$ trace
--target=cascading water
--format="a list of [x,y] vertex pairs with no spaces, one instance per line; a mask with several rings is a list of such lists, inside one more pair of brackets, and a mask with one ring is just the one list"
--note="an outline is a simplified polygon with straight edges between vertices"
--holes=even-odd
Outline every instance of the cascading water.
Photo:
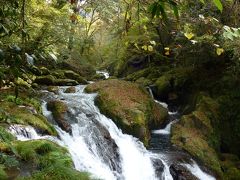
[[[166,166],[168,170],[171,165],[176,164],[181,165],[187,169],[193,175],[197,178],[201,180],[214,180],[216,179],[203,171],[201,169],[198,165],[187,153],[180,151],[173,146],[172,145],[170,141],[171,127],[173,124],[178,122],[179,121],[179,117],[178,112],[171,112],[168,110],[169,117],[169,121],[165,128],[157,130],[153,130],[152,133],[152,138],[150,144],[151,148],[149,149],[152,151],[156,154],[158,154],[165,164],[165,168]],[[159,104],[168,109],[168,105],[166,103],[155,100],[155,102]],[[154,99],[154,97],[151,88],[148,88],[150,94],[153,99]],[[167,179],[173,179],[167,175],[166,175]]]
[[[152,180],[156,179],[167,180],[173,180],[169,168],[172,163],[177,163],[181,164],[187,168],[197,177],[202,180],[213,179],[214,178],[203,172],[195,162],[188,156],[188,162],[191,161],[191,165],[185,161],[177,162],[170,156],[185,156],[185,154],[175,151],[171,146],[169,138],[171,125],[176,121],[171,121],[165,129],[157,130],[153,132],[151,146],[150,150],[147,150],[140,141],[132,136],[124,134],[117,127],[112,120],[101,114],[98,108],[94,104],[94,100],[97,94],[87,94],[83,92],[85,87],[86,86],[76,86],[76,93],[64,93],[64,91],[67,87],[60,88],[59,96],[48,92],[48,99],[57,99],[62,101],[68,105],[67,121],[71,122],[72,133],[70,134],[64,131],[56,125],[54,125],[58,133],[60,138],[39,135],[34,128],[16,125],[11,126],[8,130],[12,133],[20,140],[41,139],[47,139],[55,142],[62,146],[65,146],[69,151],[72,157],[76,169],[82,171],[86,171],[92,174],[92,178],[97,178],[109,180]],[[47,110],[46,106],[47,102],[43,102],[43,114],[52,121],[52,117],[51,112]],[[177,113],[170,113],[171,117],[175,117]]]

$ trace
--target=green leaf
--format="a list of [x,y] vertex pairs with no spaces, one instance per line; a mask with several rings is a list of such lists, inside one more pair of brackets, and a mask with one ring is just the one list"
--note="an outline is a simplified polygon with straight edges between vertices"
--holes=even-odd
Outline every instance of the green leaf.
[[223,6],[220,0],[213,0],[214,3],[218,9],[222,12],[223,8]]
[[205,3],[205,1],[204,0],[200,0],[200,3],[201,1],[204,5]]

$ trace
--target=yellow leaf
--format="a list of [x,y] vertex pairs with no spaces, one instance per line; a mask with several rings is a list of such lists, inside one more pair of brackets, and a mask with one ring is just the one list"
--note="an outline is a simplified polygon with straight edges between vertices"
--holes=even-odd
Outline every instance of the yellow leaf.
[[168,52],[167,50],[165,53],[166,56],[169,56],[170,54],[169,50]]
[[219,56],[224,53],[224,49],[222,48],[217,48],[216,51],[217,55]]
[[143,48],[141,49],[144,49],[146,52],[148,49],[149,48],[145,45],[141,47]]
[[194,36],[194,34],[192,33],[184,33],[184,35],[187,39],[191,40]]
[[149,45],[148,47],[148,51],[151,52],[153,51],[153,46]]
[[165,52],[164,54],[167,56],[170,55],[170,48],[168,47],[166,47],[164,48]]
[[134,45],[138,50],[139,48],[137,43],[134,43]]
[[151,44],[155,46],[156,44],[157,43],[153,40],[154,41],[150,41]]

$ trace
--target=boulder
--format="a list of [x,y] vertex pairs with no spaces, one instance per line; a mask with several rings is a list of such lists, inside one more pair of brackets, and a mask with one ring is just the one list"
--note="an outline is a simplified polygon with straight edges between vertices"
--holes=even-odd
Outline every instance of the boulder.
[[81,84],[88,84],[88,82],[82,77],[78,74],[72,71],[68,70],[64,71],[65,78],[66,76],[67,78],[75,80]]
[[50,73],[50,71],[45,67],[41,67],[40,70],[42,75],[49,75]]
[[76,81],[71,79],[56,79],[54,84],[60,86],[74,86],[80,84]]
[[61,129],[67,132],[71,133],[71,126],[67,121],[65,118],[66,114],[68,110],[68,109],[67,105],[63,102],[58,100],[54,100],[47,103],[47,109],[51,111],[54,119],[58,125],[59,125]]
[[60,89],[56,86],[48,86],[47,90],[50,92],[52,92],[56,94],[58,94],[59,90]]
[[87,92],[99,92],[99,94],[95,101],[102,113],[106,115],[112,119],[116,124],[119,127],[126,133],[130,134],[137,137],[147,145],[150,137],[150,128],[159,128],[168,116],[167,110],[156,104],[146,91],[137,84],[121,80],[112,79],[101,81],[88,85],[85,90]]
[[42,85],[54,85],[55,84],[55,80],[56,80],[54,76],[50,75],[45,75],[47,76],[40,76],[36,77],[35,82],[36,83]]
[[198,178],[193,175],[187,168],[182,165],[176,164],[172,164],[169,169],[171,174],[173,178],[173,180],[198,180]]
[[76,92],[76,88],[73,86],[70,87],[65,90],[65,93],[75,93]]

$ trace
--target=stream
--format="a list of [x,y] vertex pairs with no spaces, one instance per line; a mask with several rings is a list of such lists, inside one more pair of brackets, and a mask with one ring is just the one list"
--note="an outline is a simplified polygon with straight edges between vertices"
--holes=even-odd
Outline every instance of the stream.
[[[45,136],[38,134],[34,128],[29,126],[14,125],[10,126],[9,131],[16,136],[19,140],[24,141],[34,139],[47,139],[67,148],[73,160],[75,168],[80,171],[86,171],[90,173],[93,178],[108,180],[167,180],[176,179],[170,174],[172,164],[179,164],[186,168],[196,179],[205,180],[213,180],[215,178],[205,173],[189,155],[176,149],[170,142],[170,135],[171,125],[177,121],[179,117],[178,113],[169,112],[169,123],[162,129],[152,131],[152,136],[149,149],[146,149],[142,143],[136,138],[130,135],[125,134],[114,124],[112,120],[101,114],[97,106],[93,103],[97,94],[88,94],[83,92],[86,86],[78,85],[75,93],[63,93],[67,87],[60,87],[60,91],[58,95],[45,91],[46,95],[42,105],[43,113],[53,124],[58,133],[59,137]],[[53,121],[52,114],[46,107],[47,101],[54,99],[64,101],[67,105],[69,110],[66,117],[70,123],[72,128],[72,133],[70,134],[64,131]],[[164,105],[167,109],[167,105],[155,100],[159,104]]]

